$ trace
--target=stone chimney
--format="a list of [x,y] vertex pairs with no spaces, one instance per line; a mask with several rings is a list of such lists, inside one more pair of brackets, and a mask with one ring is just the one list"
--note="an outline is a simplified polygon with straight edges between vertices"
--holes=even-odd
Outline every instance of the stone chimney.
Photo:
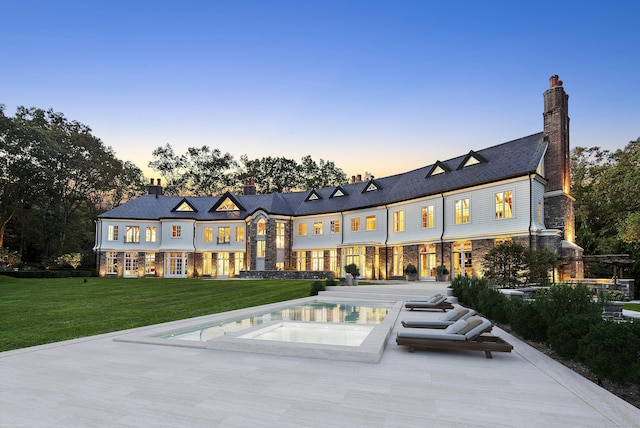
[[254,178],[248,178],[243,181],[243,195],[256,195],[256,191],[255,180]]
[[155,195],[156,197],[163,194],[163,189],[161,183],[161,179],[157,179],[157,185],[154,184],[154,179],[152,178],[151,177],[150,182],[147,186],[147,191],[149,195]]

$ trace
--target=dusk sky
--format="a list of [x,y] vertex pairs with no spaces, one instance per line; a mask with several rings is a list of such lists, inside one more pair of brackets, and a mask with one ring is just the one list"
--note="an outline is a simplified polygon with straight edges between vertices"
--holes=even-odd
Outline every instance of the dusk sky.
[[120,1],[116,0],[46,1],[1,0],[0,51],[3,59],[0,71],[0,103],[5,105],[5,114],[13,116],[17,106],[50,108],[91,127],[95,136],[114,149],[118,158],[135,162],[150,177],[159,176],[146,168],[154,149],[169,142],[179,154],[188,147],[206,145],[232,154],[238,161],[244,153],[251,159],[270,156],[300,159],[305,155],[333,161],[350,176],[369,172],[378,177],[396,174],[542,131],[543,92],[549,87],[549,76],[558,73],[569,96],[571,146],[596,146],[615,151],[640,136],[640,2],[636,1],[448,1],[302,0]]

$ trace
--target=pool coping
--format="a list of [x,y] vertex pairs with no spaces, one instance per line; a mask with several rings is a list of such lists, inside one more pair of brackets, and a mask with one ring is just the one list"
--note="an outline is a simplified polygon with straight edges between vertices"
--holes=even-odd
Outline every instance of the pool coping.
[[[369,298],[364,296],[356,298],[325,296],[312,296],[304,298],[247,308],[178,321],[118,336],[113,341],[145,344],[203,349],[233,351],[275,355],[327,359],[344,361],[378,363],[382,357],[386,345],[392,333],[396,321],[402,310],[402,301],[389,299]],[[257,312],[273,311],[296,304],[303,304],[315,301],[342,303],[388,302],[394,304],[381,324],[366,324],[374,327],[362,344],[356,347],[352,346],[274,341],[268,341],[257,339],[239,338],[239,336],[264,328],[263,324],[232,332],[204,342],[179,340],[162,337],[191,328],[197,328],[209,324],[241,318],[253,315]]]

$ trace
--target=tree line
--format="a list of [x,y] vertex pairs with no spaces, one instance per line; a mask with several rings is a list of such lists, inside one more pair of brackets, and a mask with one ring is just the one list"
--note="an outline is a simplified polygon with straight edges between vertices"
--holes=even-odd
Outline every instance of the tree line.
[[[94,219],[100,214],[144,193],[147,180],[140,168],[131,162],[118,159],[113,150],[92,133],[91,128],[77,121],[67,119],[63,113],[35,108],[18,107],[14,116],[5,115],[5,106],[0,103],[0,249],[0,266],[15,265],[19,263],[38,263],[55,265],[58,261],[77,253],[83,254],[85,266],[91,267],[93,262],[92,251],[95,234]],[[177,154],[169,143],[155,149],[148,166],[162,176],[165,194],[202,196],[220,194],[227,190],[241,191],[243,178],[255,178],[257,193],[288,192],[345,184],[347,175],[331,161],[316,161],[305,155],[300,162],[283,157],[265,157],[253,160],[244,154],[238,163],[231,154],[205,146],[188,148],[184,154]]]
[[[91,266],[95,232],[94,221],[98,215],[144,193],[147,180],[139,167],[128,161],[119,160],[112,149],[94,135],[89,127],[52,110],[18,107],[14,116],[6,116],[4,106],[0,104],[0,248],[6,247],[4,254],[18,254],[24,263],[37,263],[56,259],[65,254],[81,252],[87,267]],[[640,258],[640,138],[628,143],[625,148],[611,152],[598,147],[573,149],[571,163],[577,242],[589,254],[629,254],[633,260]],[[346,184],[348,175],[333,162],[321,159],[317,162],[308,155],[298,161],[284,157],[266,157],[251,160],[246,153],[237,160],[230,154],[208,146],[190,147],[183,153],[177,153],[169,143],[154,149],[148,166],[162,177],[165,194],[202,196],[222,194],[225,190],[240,192],[244,178],[254,178],[257,193],[285,192],[315,189]],[[586,266],[586,273],[591,276],[606,276],[611,274],[611,267]],[[630,277],[640,277],[640,260],[629,267]],[[364,179],[373,178],[367,171]]]

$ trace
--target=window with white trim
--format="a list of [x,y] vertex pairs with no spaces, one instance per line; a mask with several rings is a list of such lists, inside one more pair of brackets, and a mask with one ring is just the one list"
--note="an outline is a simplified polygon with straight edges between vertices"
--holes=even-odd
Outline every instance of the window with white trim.
[[495,194],[495,218],[498,219],[513,218],[513,202],[512,191],[506,191],[504,192],[499,192]]
[[203,240],[205,243],[209,243],[213,242],[213,228],[211,227],[205,227],[204,229],[204,233]]
[[360,222],[360,218],[359,217],[355,217],[351,219],[351,231],[353,232],[357,232],[361,230]]
[[118,235],[118,230],[119,230],[117,225],[109,225],[108,228],[108,241],[117,241],[119,236]]
[[139,243],[139,226],[126,226],[125,242],[128,243]]
[[460,224],[469,223],[470,219],[470,200],[467,198],[465,199],[456,200],[454,204],[455,218],[455,224]]
[[433,228],[434,226],[434,208],[433,204],[428,206],[422,207],[421,212],[421,220],[422,228]]
[[311,253],[311,269],[314,271],[323,271],[324,269],[324,251],[322,250],[313,250]]
[[276,222],[276,248],[279,249],[284,249],[285,247],[285,223],[283,222]]
[[372,231],[376,230],[377,227],[376,222],[376,216],[367,216],[366,219],[366,231]]
[[307,227],[306,223],[298,223],[298,228],[297,232],[298,236],[306,236],[307,234]]
[[322,233],[322,226],[323,226],[322,222],[314,222],[314,235],[321,235]]
[[330,224],[331,233],[340,233],[340,220],[332,220]]
[[154,226],[150,227],[146,227],[145,235],[146,241],[147,242],[156,242],[157,238],[156,232],[156,228],[157,227]]
[[235,229],[235,241],[238,242],[243,242],[245,239],[245,227],[243,226],[236,226]]
[[179,225],[172,225],[172,238],[180,238],[181,236],[181,226]]
[[394,211],[393,214],[393,228],[394,232],[403,232],[405,229],[405,214],[404,210],[400,210],[398,211]]

